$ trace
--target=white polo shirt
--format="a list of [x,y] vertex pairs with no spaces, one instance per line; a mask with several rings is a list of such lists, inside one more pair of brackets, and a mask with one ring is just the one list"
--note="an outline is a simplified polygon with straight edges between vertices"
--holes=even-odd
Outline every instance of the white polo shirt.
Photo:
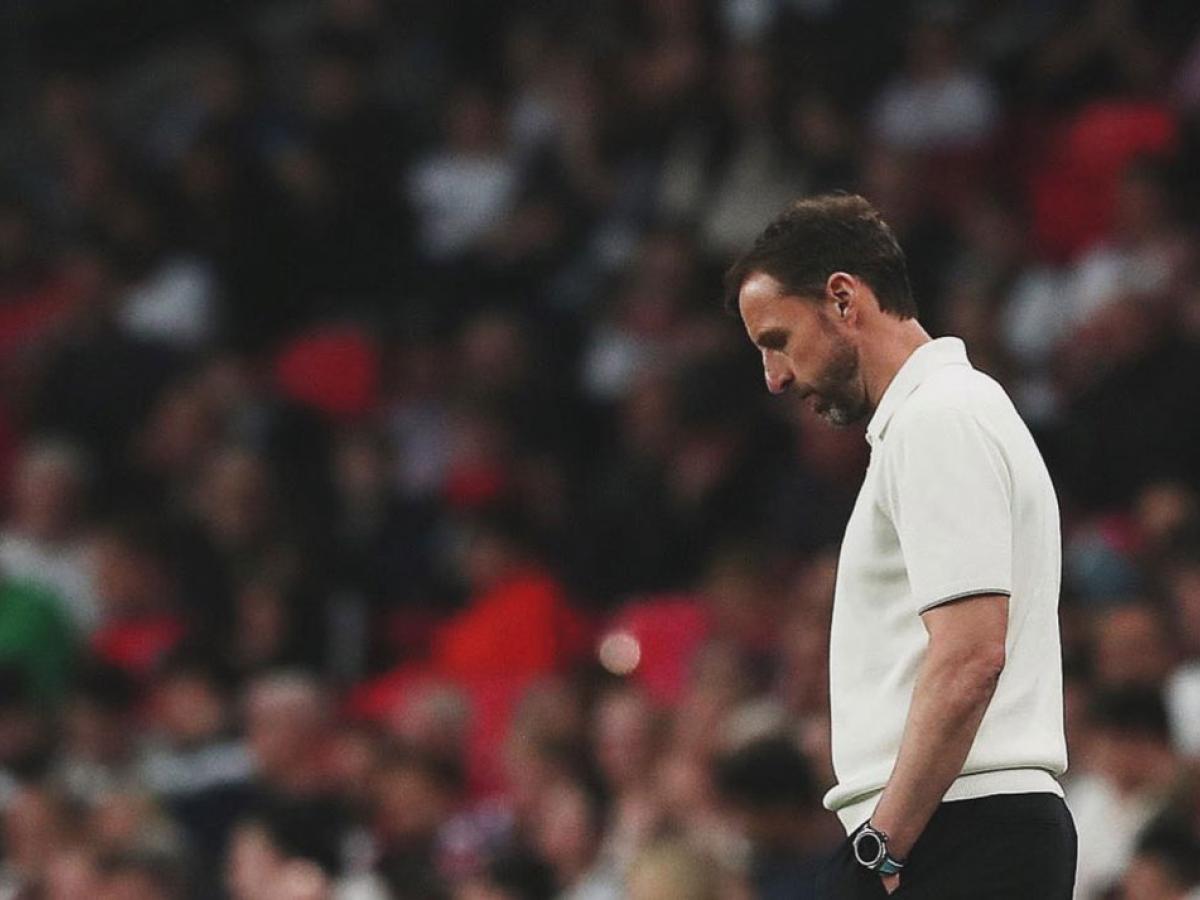
[[951,800],[1009,793],[1062,792],[1055,778],[1066,770],[1060,640],[1057,613],[1060,583],[1060,526],[1057,499],[1040,451],[1005,392],[993,379],[971,367],[960,339],[942,338],[922,345],[909,357],[886,389],[866,432],[871,451],[869,467],[846,530],[838,566],[832,622],[830,667],[833,765],[839,783],[823,798],[850,833],[871,815],[896,761],[917,674],[928,640],[920,614],[945,602],[977,594],[1009,594],[1006,663],[961,774],[944,797]]

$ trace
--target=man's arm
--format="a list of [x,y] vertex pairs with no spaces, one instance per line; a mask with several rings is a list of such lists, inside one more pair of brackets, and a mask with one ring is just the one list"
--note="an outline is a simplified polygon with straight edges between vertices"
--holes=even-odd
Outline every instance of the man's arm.
[[934,607],[921,615],[930,639],[921,662],[896,764],[870,822],[889,836],[889,851],[896,859],[905,859],[952,783],[961,772],[1004,665],[1009,597],[998,594],[981,594]]

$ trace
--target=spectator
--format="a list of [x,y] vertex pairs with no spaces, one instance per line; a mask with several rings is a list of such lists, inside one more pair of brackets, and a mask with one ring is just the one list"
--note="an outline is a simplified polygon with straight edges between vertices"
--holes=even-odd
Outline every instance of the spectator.
[[[461,567],[473,592],[466,608],[449,620],[434,644],[434,665],[445,675],[465,679],[495,677],[518,679],[550,674],[568,664],[577,653],[581,625],[567,604],[562,586],[538,560],[520,516],[499,509],[480,514],[469,537]],[[512,638],[520,633],[522,641],[515,645]]]
[[37,892],[46,876],[56,853],[64,847],[68,839],[68,825],[67,810],[60,797],[46,790],[35,787],[25,787],[9,797],[0,822],[5,850],[4,862],[0,867],[0,883],[5,891],[17,896],[24,892]]
[[79,300],[78,287],[70,276],[69,269],[48,252],[47,235],[27,202],[6,192],[0,195],[0,372],[11,376],[11,368],[22,356],[39,347],[73,313],[73,304]]
[[86,900],[94,895],[98,888],[100,875],[97,861],[94,854],[86,849],[71,849],[58,853],[47,869],[45,881],[46,892],[51,896],[60,897],[64,900]]
[[919,151],[969,149],[983,143],[995,128],[997,116],[996,102],[990,86],[982,74],[964,63],[960,56],[962,41],[953,22],[931,18],[917,23],[911,28],[907,40],[905,68],[884,90],[877,100],[873,116],[874,131],[884,141],[896,148]]
[[622,896],[622,878],[603,852],[602,838],[607,825],[608,799],[599,783],[591,773],[585,771],[567,775],[548,787],[540,805],[533,838],[534,845],[553,870],[560,897],[564,900],[605,900]]
[[307,673],[286,670],[263,675],[251,682],[244,695],[246,739],[253,767],[253,800],[250,810],[287,829],[288,840],[310,847],[312,852],[284,854],[318,860],[329,876],[342,874],[344,846],[350,832],[349,810],[342,798],[333,793],[334,773],[328,761],[332,740],[329,699],[323,687]]
[[330,848],[305,833],[304,826],[289,822],[284,817],[273,816],[263,819],[250,819],[239,825],[233,836],[226,866],[226,888],[228,895],[236,900],[258,900],[263,897],[275,900],[330,900],[334,895],[334,881],[331,870],[335,864],[329,853]]
[[112,793],[140,788],[140,754],[136,710],[138,691],[133,679],[122,669],[106,664],[85,664],[75,674],[73,687],[64,704],[62,720],[62,750],[55,768],[54,781],[70,799],[85,806],[93,805]]
[[1149,900],[1189,900],[1197,895],[1200,884],[1200,845],[1185,824],[1165,820],[1153,823],[1140,835],[1133,858],[1123,880],[1124,895]]
[[1166,698],[1171,715],[1171,723],[1180,753],[1193,758],[1200,757],[1200,729],[1195,711],[1200,708],[1200,556],[1186,544],[1185,549],[1173,556],[1164,568],[1176,631],[1184,650],[1184,662],[1169,675],[1166,691]]
[[1076,822],[1080,843],[1075,896],[1082,899],[1096,896],[1116,884],[1134,852],[1137,835],[1165,806],[1180,774],[1179,763],[1171,747],[1168,718],[1159,693],[1143,688],[1126,688],[1098,694],[1089,713],[1094,745],[1089,758],[1092,770],[1072,781],[1067,798]]
[[41,433],[57,435],[77,446],[93,464],[100,489],[97,500],[113,500],[111,492],[116,491],[123,500],[128,500],[128,446],[162,387],[176,374],[180,359],[176,351],[160,343],[127,332],[117,323],[123,282],[113,251],[100,241],[77,242],[71,256],[71,269],[80,294],[71,314],[47,342],[36,367],[22,386],[21,398],[32,428]]
[[141,756],[140,783],[156,797],[182,827],[198,859],[198,869],[207,876],[223,849],[233,824],[252,802],[252,760],[245,744],[234,735],[234,719],[230,689],[219,670],[184,650],[167,659],[157,672],[150,699],[150,738]]
[[598,767],[611,798],[611,821],[607,834],[607,849],[620,864],[628,865],[647,838],[660,823],[655,800],[654,769],[662,736],[662,720],[645,695],[633,687],[624,687],[609,692],[597,702],[592,725],[592,744]]
[[61,699],[68,685],[77,650],[76,639],[60,598],[34,585],[7,578],[0,572],[0,662],[16,667],[28,678],[31,691],[40,702],[54,703]]
[[821,828],[817,791],[807,764],[794,744],[786,737],[769,737],[753,741],[718,760],[715,776],[717,791],[734,812],[743,832],[753,845],[755,854],[751,875],[756,896],[763,898],[816,898],[816,875],[832,847],[827,830]]
[[101,224],[115,245],[114,254],[123,264],[120,273],[125,286],[117,300],[117,321],[126,332],[138,339],[191,349],[204,345],[212,338],[216,327],[217,304],[215,276],[208,261],[175,253],[162,242],[163,222],[160,213],[147,198],[132,193],[115,198],[114,209],[106,212],[112,219]]
[[649,236],[643,241],[629,275],[616,289],[606,318],[594,327],[590,345],[585,351],[583,367],[584,387],[596,400],[619,401],[640,379],[653,374],[666,356],[678,357],[687,319],[686,301],[696,276],[696,259],[683,233],[664,232]]
[[305,673],[283,671],[262,676],[250,685],[245,696],[246,732],[257,780],[267,791],[299,798],[316,795],[324,788],[323,746],[331,713],[325,693],[315,679]]
[[471,713],[469,698],[460,690],[448,683],[435,683],[411,689],[400,707],[386,723],[389,735],[403,746],[449,761],[461,764],[463,748],[470,735]]
[[139,680],[147,678],[184,637],[187,627],[177,608],[176,584],[169,567],[163,542],[152,521],[144,517],[131,515],[114,519],[100,526],[91,537],[92,585],[100,604],[101,624],[91,637],[92,650],[101,660],[121,668]]
[[1153,302],[1171,294],[1177,287],[1177,280],[1187,267],[1191,250],[1174,212],[1170,192],[1169,169],[1153,160],[1144,160],[1131,165],[1124,174],[1118,187],[1112,232],[1108,239],[1084,255],[1071,274],[1067,288],[1076,337],[1086,338],[1089,328],[1104,322],[1099,313],[1112,304],[1127,300]]
[[[265,455],[245,447],[224,447],[214,452],[201,470],[181,536],[177,538],[182,597],[188,604],[186,612],[197,641],[223,648],[224,662],[244,672],[255,672],[274,666],[314,663],[324,653],[317,630],[324,610],[310,600],[305,577],[317,578],[316,562],[302,556],[297,538],[299,510],[284,510]],[[290,529],[280,525],[290,511]]]
[[31,679],[21,667],[11,664],[0,664],[0,802],[7,802],[22,784],[35,780],[46,772],[53,760],[52,722],[45,705],[31,687]]
[[86,466],[81,454],[69,444],[43,441],[27,448],[16,474],[12,518],[0,535],[0,569],[10,578],[33,583],[59,597],[76,633],[84,637],[97,625],[99,613],[89,580],[81,531],[85,512]]
[[398,750],[384,755],[375,773],[373,797],[375,834],[378,842],[379,861],[377,867],[400,894],[405,894],[418,884],[429,890],[444,880],[446,863],[442,831],[460,802],[464,786],[462,774],[455,762],[419,752]]
[[578,764],[578,741],[580,725],[574,721],[571,707],[575,700],[569,694],[553,687],[542,689],[534,686],[514,710],[504,739],[500,764],[503,773],[501,794],[485,797],[471,808],[464,810],[447,822],[444,833],[448,867],[460,876],[477,874],[485,868],[488,861],[525,848],[536,851],[534,837],[538,832],[546,797],[552,787],[571,774]]
[[441,146],[414,169],[404,189],[407,197],[417,212],[423,249],[428,258],[438,263],[449,263],[462,259],[478,249],[490,231],[500,226],[513,204],[517,187],[517,170],[500,139],[503,133],[501,113],[494,98],[482,86],[462,85],[451,96],[445,112],[446,122]]
[[664,205],[670,218],[699,221],[705,248],[717,254],[731,254],[754,238],[762,222],[778,212],[778,197],[802,193],[805,177],[786,153],[779,123],[779,87],[773,61],[763,46],[746,45],[732,48],[720,62],[722,73],[718,98],[721,104],[717,116],[704,118],[684,134],[663,168]]
[[1177,654],[1166,619],[1156,608],[1144,603],[1132,602],[1115,606],[1097,615],[1093,651],[1094,675],[1098,685],[1112,687],[1138,685],[1152,689],[1160,689],[1167,674],[1175,665]]

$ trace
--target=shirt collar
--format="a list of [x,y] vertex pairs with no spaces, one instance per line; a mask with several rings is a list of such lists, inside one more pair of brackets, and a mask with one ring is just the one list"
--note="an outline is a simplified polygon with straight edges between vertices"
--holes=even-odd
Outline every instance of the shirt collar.
[[883,434],[889,421],[907,398],[927,377],[940,368],[951,365],[970,365],[963,340],[956,337],[942,337],[923,344],[911,353],[897,372],[885,390],[867,427],[866,440],[873,447]]

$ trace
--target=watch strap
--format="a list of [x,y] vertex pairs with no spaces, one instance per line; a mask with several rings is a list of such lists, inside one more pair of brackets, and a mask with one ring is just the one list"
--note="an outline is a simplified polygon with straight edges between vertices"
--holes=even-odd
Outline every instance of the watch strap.
[[904,862],[894,859],[890,854],[886,854],[876,871],[883,875],[891,875],[899,873],[904,867]]

